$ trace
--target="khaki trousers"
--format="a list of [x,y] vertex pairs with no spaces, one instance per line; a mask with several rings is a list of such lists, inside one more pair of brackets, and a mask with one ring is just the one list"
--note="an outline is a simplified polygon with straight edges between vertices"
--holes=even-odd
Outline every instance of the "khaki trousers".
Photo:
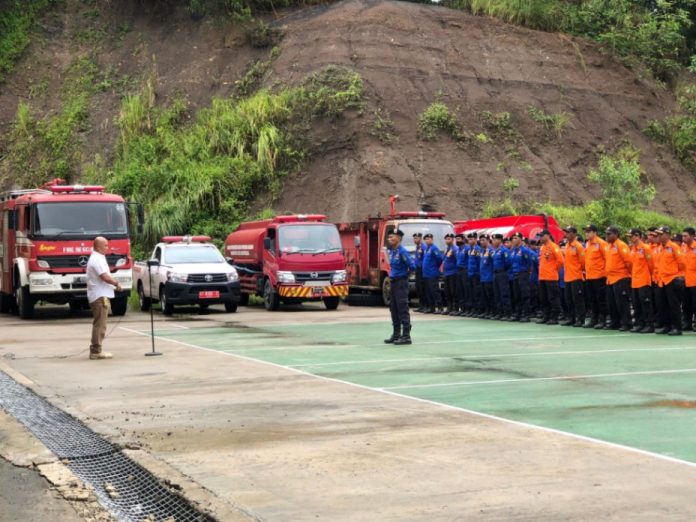
[[105,336],[106,330],[107,319],[110,312],[110,300],[105,297],[101,297],[90,303],[90,307],[93,317],[93,322],[90,349],[90,353],[97,354],[102,352],[102,343]]

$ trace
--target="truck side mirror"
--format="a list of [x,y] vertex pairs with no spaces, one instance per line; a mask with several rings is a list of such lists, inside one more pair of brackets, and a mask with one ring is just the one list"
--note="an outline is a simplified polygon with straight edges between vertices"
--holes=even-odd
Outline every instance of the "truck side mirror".
[[359,248],[361,244],[361,241],[360,236],[356,236],[358,235],[354,236],[354,244],[356,248]]
[[8,211],[8,216],[7,214],[8,222],[8,229],[11,230],[15,230],[16,228],[16,211],[17,210],[13,209]]
[[147,261],[147,266],[150,267],[155,267],[160,266],[160,261],[158,260],[159,259],[153,258]]
[[264,248],[264,249],[269,250],[271,250],[271,238],[267,237],[265,237],[263,242]]

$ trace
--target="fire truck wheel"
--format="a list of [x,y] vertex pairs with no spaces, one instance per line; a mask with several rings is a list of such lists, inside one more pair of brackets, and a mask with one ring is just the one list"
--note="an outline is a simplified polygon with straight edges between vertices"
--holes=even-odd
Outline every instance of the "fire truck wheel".
[[34,300],[29,291],[28,285],[16,289],[16,305],[20,318],[25,319],[29,319],[33,317],[34,309]]
[[163,285],[160,289],[159,301],[163,314],[168,316],[173,314],[173,306],[168,300],[166,294],[165,288]]
[[243,293],[241,293],[240,296],[239,302],[238,304],[242,306],[248,306],[249,302],[249,294]]
[[323,299],[324,304],[327,310],[336,310],[338,307],[340,302],[340,298],[338,297],[328,297]]
[[278,293],[274,292],[270,279],[266,279],[264,287],[264,305],[267,311],[275,311],[279,309],[280,303],[280,299]]
[[234,313],[237,311],[237,307],[238,307],[237,303],[225,303],[225,311],[228,313]]
[[143,286],[140,281],[138,284],[138,289],[139,307],[141,311],[145,312],[150,310],[151,304],[151,299],[145,296]]
[[112,316],[122,316],[126,313],[128,305],[128,298],[125,296],[113,298],[111,302]]
[[9,313],[11,310],[11,296],[5,294],[1,292],[0,293],[0,313]]
[[389,277],[384,277],[382,284],[382,301],[385,306],[389,306],[391,299],[391,282]]

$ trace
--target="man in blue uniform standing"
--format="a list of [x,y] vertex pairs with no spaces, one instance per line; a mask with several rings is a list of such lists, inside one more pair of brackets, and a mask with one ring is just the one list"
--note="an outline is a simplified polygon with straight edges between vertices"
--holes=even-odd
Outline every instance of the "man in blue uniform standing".
[[517,231],[512,237],[512,249],[510,253],[511,261],[511,269],[513,280],[513,287],[514,319],[521,322],[530,322],[530,271],[537,254],[523,243],[523,234]]
[[433,235],[430,233],[426,233],[423,238],[425,243],[423,262],[423,277],[425,285],[428,305],[425,313],[440,313],[441,309],[441,297],[439,287],[440,266],[443,259],[442,251],[433,242]]
[[415,247],[413,255],[415,266],[415,274],[416,292],[419,302],[419,307],[415,310],[418,312],[424,312],[427,307],[426,296],[422,275],[422,267],[424,248],[423,249],[422,238],[423,234],[421,232],[417,232],[412,235]]
[[511,266],[509,249],[502,245],[503,235],[499,233],[492,235],[492,244],[494,252],[493,257],[494,281],[494,295],[496,306],[496,319],[501,320],[510,320],[512,316],[512,307],[510,295],[509,275],[508,272]]
[[457,268],[457,286],[456,290],[457,296],[457,315],[461,316],[465,314],[466,310],[467,271],[469,246],[465,243],[464,234],[460,233],[455,235],[456,242],[458,249],[456,264]]
[[393,328],[392,336],[383,341],[388,344],[403,345],[412,343],[410,335],[411,327],[408,303],[409,291],[409,272],[414,272],[416,267],[414,261],[407,251],[401,244],[404,233],[400,230],[394,230],[389,235],[387,240],[389,245],[388,252],[390,268],[390,284],[391,292],[390,309]]
[[441,313],[443,315],[456,315],[456,295],[457,273],[457,260],[458,248],[454,242],[454,234],[449,233],[444,236],[447,248],[444,254],[443,269],[445,280],[445,288],[446,306]]
[[479,239],[481,252],[480,255],[480,275],[481,297],[481,313],[476,317],[487,319],[493,318],[495,311],[494,291],[493,288],[494,282],[493,259],[494,250],[489,243],[489,236],[482,233]]
[[473,317],[481,313],[481,291],[479,273],[480,275],[480,259],[481,249],[477,243],[477,232],[467,233],[467,237],[469,249],[467,267],[467,283],[468,281],[467,296],[468,299],[467,304],[468,310],[464,315],[469,317]]

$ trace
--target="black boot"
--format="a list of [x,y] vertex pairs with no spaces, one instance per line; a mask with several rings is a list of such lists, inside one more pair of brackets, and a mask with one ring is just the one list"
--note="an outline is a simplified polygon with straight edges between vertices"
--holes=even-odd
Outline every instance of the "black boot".
[[400,334],[401,330],[402,329],[398,326],[393,326],[393,331],[392,335],[388,339],[384,339],[384,343],[389,344],[393,343],[398,340],[401,336]]
[[404,326],[403,329],[403,334],[398,339],[393,342],[394,345],[408,345],[412,344],[412,341],[410,335],[411,327],[410,325],[408,326]]

